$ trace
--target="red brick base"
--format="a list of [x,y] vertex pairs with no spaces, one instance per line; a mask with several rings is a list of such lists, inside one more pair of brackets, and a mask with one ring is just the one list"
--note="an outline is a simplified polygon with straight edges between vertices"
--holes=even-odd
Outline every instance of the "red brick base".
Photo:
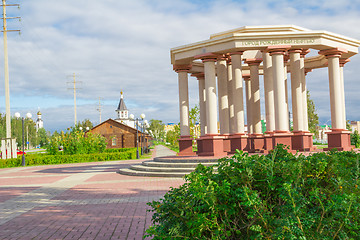
[[350,137],[350,131],[346,130],[338,129],[332,129],[332,131],[328,133],[328,148],[323,149],[326,151],[327,151],[335,148],[340,151],[348,151],[352,149]]
[[193,153],[192,145],[192,141],[193,139],[189,136],[181,136],[179,140],[179,153],[176,155],[181,156],[193,156],[197,154],[194,151]]
[[200,152],[198,152],[198,156],[215,156],[220,157],[228,155],[226,154],[228,153],[224,151],[224,138],[223,136],[215,135],[208,135],[200,137],[201,143],[202,147],[201,145],[202,151]]
[[250,152],[251,153],[257,152],[260,152],[264,150],[264,138],[263,134],[250,134],[248,138],[248,146],[251,148],[247,150]]
[[245,151],[249,148],[248,146],[248,142],[247,138],[249,138],[243,134],[234,134],[229,136],[230,144],[231,147],[229,152],[230,154],[234,154],[236,151],[236,149],[240,150]]
[[293,134],[290,132],[274,132],[272,136],[272,140],[273,148],[275,148],[278,144],[282,144],[290,147],[291,150],[292,144],[292,138]]
[[313,138],[312,140],[313,134],[309,132],[299,131],[297,132],[293,132],[294,135],[292,137],[292,148],[293,150],[304,151],[310,151],[314,150],[313,147]]

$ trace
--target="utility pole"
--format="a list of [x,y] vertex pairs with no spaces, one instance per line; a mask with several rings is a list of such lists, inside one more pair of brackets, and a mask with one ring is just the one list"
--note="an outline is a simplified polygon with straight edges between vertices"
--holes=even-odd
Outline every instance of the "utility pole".
[[10,104],[10,100],[9,79],[9,75],[8,58],[7,37],[7,32],[21,31],[19,30],[8,30],[7,28],[7,24],[6,20],[8,19],[12,19],[16,18],[19,19],[19,17],[6,17],[6,7],[9,6],[15,6],[19,7],[19,4],[6,4],[6,0],[2,0],[3,15],[2,20],[3,18],[3,28],[2,33],[3,31],[4,51],[4,64],[5,84],[5,95],[6,115],[6,138],[10,139],[11,137],[11,121]]
[[74,126],[76,126],[77,122],[77,118],[76,103],[76,90],[80,88],[78,88],[76,87],[76,83],[79,83],[79,81],[76,81],[76,75],[74,72],[72,76],[73,77],[73,81],[72,82],[68,82],[68,83],[72,83],[73,84],[73,88],[68,88],[73,90],[74,98]]
[[99,105],[97,109],[97,110],[99,113],[99,124],[102,122],[101,119],[102,106],[101,103],[101,97],[99,97]]

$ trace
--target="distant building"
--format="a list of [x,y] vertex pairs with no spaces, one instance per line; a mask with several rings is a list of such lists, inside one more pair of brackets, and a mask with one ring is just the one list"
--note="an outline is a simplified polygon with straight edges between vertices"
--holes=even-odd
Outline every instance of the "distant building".
[[168,131],[173,131],[175,127],[175,125],[178,125],[174,123],[168,123],[164,126],[164,130],[166,134]]
[[360,129],[360,121],[351,121],[350,123],[351,127],[351,131],[354,132],[356,129],[359,133],[360,131],[359,132]]
[[138,133],[136,129],[118,121],[111,119],[109,119],[92,128],[89,132],[102,135],[107,139],[107,148],[129,148],[136,147],[136,135],[138,135],[139,148],[143,142],[144,146],[149,146],[151,138],[148,134],[143,134],[143,136],[139,130]]
[[38,111],[37,114],[38,117],[36,121],[36,131],[37,131],[41,128],[43,128],[43,120],[41,118],[42,115],[40,111]]
[[115,120],[130,127],[135,128],[135,121],[129,118],[129,111],[126,106],[124,100],[123,93],[121,90],[121,94],[120,101],[118,107],[115,111],[117,112],[117,117]]
[[316,128],[316,133],[315,137],[317,142],[326,143],[328,142],[328,137],[327,133],[331,132],[331,127],[332,126],[324,124],[326,125],[318,125]]

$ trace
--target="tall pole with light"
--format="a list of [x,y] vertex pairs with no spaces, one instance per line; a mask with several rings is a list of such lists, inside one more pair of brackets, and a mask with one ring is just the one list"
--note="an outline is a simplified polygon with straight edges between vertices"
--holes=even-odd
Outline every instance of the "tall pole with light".
[[140,118],[134,118],[136,117],[132,114],[129,115],[129,117],[130,119],[135,121],[136,127],[136,144],[137,152],[136,150],[137,159],[139,159],[140,158],[139,153],[138,134],[139,130],[138,129],[139,122],[140,120],[144,120],[145,116],[146,115],[142,113],[141,115],[140,113]]
[[[24,117],[21,118],[22,122],[22,166],[23,166],[27,165],[25,163],[25,142],[24,125]],[[31,113],[27,113],[26,116],[27,119],[31,119],[32,115]],[[20,118],[20,113],[18,112],[16,112],[15,115],[16,118]]]
[[142,154],[143,154],[145,153],[144,148],[145,150],[147,146],[145,144],[145,129],[147,128],[148,122],[147,120],[144,120],[142,126],[142,137],[143,135],[142,140],[142,147],[141,151],[142,149]]
[[3,33],[4,53],[4,61],[5,93],[5,105],[6,111],[6,138],[9,139],[11,138],[11,125],[10,104],[10,100],[9,79],[9,75],[8,58],[7,37],[7,32],[20,31],[18,30],[8,30],[7,28],[7,24],[6,20],[10,18],[20,18],[18,17],[7,17],[6,14],[6,7],[9,6],[18,6],[19,8],[19,4],[6,4],[6,0],[2,0],[2,7],[3,13],[2,11],[3,27],[2,31]]

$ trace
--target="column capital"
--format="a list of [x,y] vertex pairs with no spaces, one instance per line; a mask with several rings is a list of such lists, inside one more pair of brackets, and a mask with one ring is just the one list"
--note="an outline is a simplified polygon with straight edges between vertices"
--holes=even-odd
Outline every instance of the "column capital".
[[304,72],[305,70],[305,75],[307,75],[307,73],[312,72],[313,69],[309,68],[305,68]]
[[232,55],[243,55],[244,51],[235,51],[237,52],[233,52],[229,53],[230,57]]
[[303,49],[301,48],[297,49],[289,49],[288,52],[289,54],[294,53],[300,53],[300,55],[303,51]]
[[220,60],[227,60],[227,56],[224,54],[219,54],[217,57],[218,62]]
[[302,57],[300,58],[305,58],[305,54],[306,56],[309,52],[310,54],[310,49],[302,49],[302,52],[300,56]]
[[204,62],[213,62],[217,61],[218,56],[219,56],[218,54],[210,53],[206,53],[202,54],[194,56],[194,59],[200,59]]
[[250,81],[250,74],[243,74],[242,76],[245,82],[246,81]]
[[199,72],[197,73],[192,73],[191,75],[192,77],[196,77],[198,79],[196,80],[201,80],[205,78],[205,74],[203,72]]
[[318,53],[325,56],[327,58],[336,57],[340,58],[343,53],[345,53],[349,52],[345,49],[339,48],[332,48],[334,49],[320,50]]
[[288,62],[290,59],[290,55],[288,54],[284,54],[284,64]]
[[340,58],[339,61],[340,67],[344,67],[344,65],[348,62],[350,62],[350,59],[348,58]]
[[189,72],[192,67],[192,65],[190,64],[186,65],[173,65],[173,70],[176,72]]
[[244,62],[248,64],[250,66],[259,66],[260,64],[263,60],[262,58],[253,58],[249,59],[245,59],[245,60]]
[[231,59],[231,55],[228,53],[226,53],[225,56],[226,56],[227,64],[230,65],[232,64]]
[[270,53],[271,57],[273,55],[279,54],[283,54],[284,55],[288,49],[289,50],[291,47],[291,45],[279,45],[277,46],[271,46],[267,47],[265,51],[269,53]]

